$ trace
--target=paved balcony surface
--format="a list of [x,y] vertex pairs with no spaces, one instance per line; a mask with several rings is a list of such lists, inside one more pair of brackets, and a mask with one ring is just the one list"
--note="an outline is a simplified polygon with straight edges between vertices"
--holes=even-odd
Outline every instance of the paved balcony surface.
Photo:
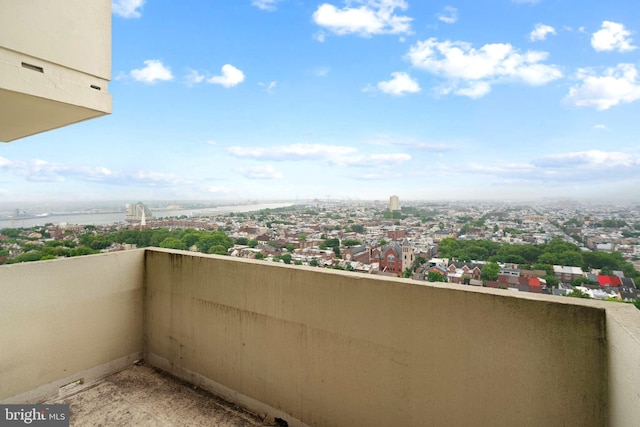
[[72,388],[62,395],[45,403],[70,403],[71,419],[71,426],[107,426],[111,427],[124,426],[152,427],[175,426],[231,426],[235,427],[264,426],[277,426],[242,408],[232,404],[212,394],[169,375],[160,370],[144,365],[139,365],[108,376],[97,382]]

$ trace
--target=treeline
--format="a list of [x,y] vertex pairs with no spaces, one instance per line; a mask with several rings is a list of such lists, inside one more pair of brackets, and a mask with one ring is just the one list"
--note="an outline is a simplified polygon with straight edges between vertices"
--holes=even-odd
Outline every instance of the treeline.
[[[217,231],[211,232],[192,229],[180,229],[170,230],[166,228],[137,230],[123,230],[104,233],[97,233],[92,226],[87,226],[87,232],[78,236],[79,243],[69,240],[54,240],[43,242],[29,241],[21,245],[23,253],[14,258],[6,258],[3,264],[9,264],[54,259],[61,257],[73,257],[98,253],[116,243],[121,244],[134,244],[139,248],[151,246],[185,250],[195,247],[197,251],[205,253],[226,255],[228,249],[234,245],[234,241],[223,232]],[[12,241],[17,241],[20,234],[3,229],[2,234],[11,236]],[[8,257],[9,251],[5,249],[0,249],[0,257]],[[257,241],[249,242],[249,244],[257,245]]]
[[[43,244],[31,243],[25,243],[22,247],[24,252],[16,257],[11,259],[5,259],[4,264],[9,264],[54,259],[61,257],[72,257],[92,254],[97,252],[90,248],[84,247],[77,247],[76,243],[72,241],[48,241]],[[9,255],[9,250],[0,249],[0,257],[5,257]]]
[[219,231],[210,232],[192,229],[178,229],[170,230],[166,228],[146,229],[122,230],[105,234],[97,234],[90,232],[80,235],[79,240],[81,244],[94,250],[106,249],[114,243],[127,244],[134,244],[138,247],[147,247],[151,246],[174,249],[187,250],[194,246],[200,252],[214,254],[226,254],[228,249],[234,245],[234,241],[223,232]]
[[519,245],[493,242],[488,240],[456,240],[452,238],[442,239],[438,246],[441,257],[452,258],[468,262],[472,260],[519,264],[523,268],[540,266],[557,265],[581,267],[585,272],[594,269],[601,269],[603,274],[610,274],[615,270],[622,271],[626,276],[636,280],[640,279],[640,272],[634,268],[632,264],[626,261],[620,252],[584,252],[579,247],[556,237],[546,244],[536,245]]

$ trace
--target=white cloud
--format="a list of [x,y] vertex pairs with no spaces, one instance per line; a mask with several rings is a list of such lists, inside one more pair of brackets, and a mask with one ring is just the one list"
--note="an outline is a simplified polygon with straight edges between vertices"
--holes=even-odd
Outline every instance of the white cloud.
[[276,9],[276,5],[280,0],[252,0],[252,5],[259,8],[259,9],[269,11],[275,11]]
[[316,77],[326,77],[329,73],[331,69],[328,67],[316,67],[313,71],[313,75]]
[[591,68],[580,69],[576,75],[577,79],[581,81],[579,85],[570,88],[569,93],[565,99],[569,103],[578,107],[594,107],[599,110],[605,110],[621,103],[629,103],[640,99],[640,82],[638,76],[638,72],[634,64],[620,64],[615,67],[606,69],[602,75],[597,75]]
[[391,72],[392,79],[388,81],[382,81],[377,84],[377,89],[382,92],[388,94],[398,96],[408,93],[417,93],[421,90],[417,81],[408,74],[404,72]]
[[32,159],[27,161],[11,160],[0,157],[0,170],[6,170],[18,176],[25,177],[28,181],[49,182],[61,182],[72,177],[80,180],[89,181],[102,181],[114,176],[110,170],[104,167],[96,167],[74,166],[51,162],[39,159]]
[[607,152],[600,150],[591,150],[587,151],[565,153],[545,156],[539,159],[534,160],[533,165],[549,168],[572,168],[576,167],[597,168],[603,168],[630,167],[640,164],[640,158],[634,156],[630,154],[621,152]]
[[260,82],[257,84],[260,86],[265,87],[265,89],[269,94],[273,94],[275,89],[277,85],[277,81],[272,81],[268,83]]
[[465,166],[464,170],[474,173],[488,174],[505,179],[518,181],[563,183],[582,182],[600,183],[604,179],[610,182],[615,179],[627,179],[640,178],[640,155],[622,152],[595,150],[588,150],[577,152],[561,153],[544,156],[525,163],[496,162],[492,164],[482,163],[472,163]]
[[188,73],[185,77],[186,83],[190,86],[201,83],[205,80],[206,76],[197,71],[198,70],[189,69]]
[[174,78],[169,68],[164,66],[160,60],[145,60],[144,63],[146,66],[140,69],[135,69],[130,72],[130,75],[134,80],[145,83],[150,84],[160,81],[169,81]]
[[389,167],[396,166],[407,161],[411,160],[411,155],[404,153],[390,153],[388,154],[379,154],[357,155],[333,159],[333,163],[340,166],[381,167]]
[[326,160],[349,155],[356,152],[356,148],[347,146],[339,146],[320,144],[291,144],[293,145],[268,147],[254,147],[232,146],[227,149],[231,154],[237,157],[258,159],[263,160],[281,161],[300,160],[308,159],[313,160]]
[[131,183],[131,182],[142,185],[153,187],[168,187],[183,184],[190,184],[193,182],[173,174],[144,171],[140,171],[130,174],[126,174],[119,177],[118,183]]
[[445,6],[442,12],[441,12],[436,15],[439,20],[445,23],[450,24],[456,23],[458,19],[457,12],[457,8],[450,6]]
[[326,38],[326,34],[322,31],[319,31],[313,34],[313,38],[317,41],[321,43],[325,42]]
[[229,64],[226,64],[221,67],[222,75],[216,76],[211,77],[206,80],[208,83],[221,85],[227,88],[233,87],[241,83],[245,80],[245,76],[243,72],[234,66]]
[[161,186],[165,187],[183,184],[192,184],[193,182],[172,174],[144,171],[129,173],[115,172],[105,167],[78,166],[52,162],[39,159],[33,159],[26,161],[11,160],[0,157],[0,170],[6,170],[18,176],[24,177],[27,181],[42,182],[62,182],[74,180],[79,181],[86,181],[111,185],[118,185],[127,186],[133,184],[156,187]]
[[302,160],[321,161],[338,166],[376,166],[380,167],[397,165],[411,159],[410,155],[403,153],[389,153],[359,154],[355,147],[347,146],[338,146],[322,144],[292,144],[292,145],[268,147],[255,147],[233,146],[226,150],[236,157],[267,161],[298,161]]
[[540,0],[510,0],[514,3],[521,4],[536,4],[540,2]]
[[405,148],[409,150],[429,151],[436,153],[441,153],[455,150],[456,148],[455,144],[447,143],[448,144],[440,143],[434,143],[417,140],[413,138],[401,138],[386,136],[381,136],[367,142],[370,143],[368,144],[382,146],[396,146]]
[[440,42],[434,38],[418,42],[410,48],[407,57],[415,67],[439,76],[445,79],[445,83],[438,89],[441,94],[453,93],[457,95],[479,98],[489,93],[493,84],[511,82],[520,82],[530,85],[542,85],[559,78],[563,75],[559,68],[554,65],[547,65],[540,63],[548,58],[548,53],[537,51],[529,51],[521,53],[511,45],[503,43],[487,44],[476,50],[470,43],[459,41],[446,41]]
[[606,125],[602,124],[597,124],[599,125],[595,125],[593,128],[597,130],[609,130],[609,129]]
[[555,35],[556,31],[554,27],[545,24],[539,23],[535,25],[535,26],[533,31],[529,34],[529,39],[531,42],[540,41],[544,41],[548,35]]
[[620,52],[627,52],[635,49],[638,47],[632,45],[631,32],[622,24],[609,21],[603,21],[601,29],[593,34],[591,40],[592,47],[597,51],[611,51],[616,50]]
[[226,194],[231,193],[231,190],[226,187],[222,186],[211,186],[207,188],[207,192],[208,191],[212,193],[221,193]]
[[214,140],[208,140],[206,143],[209,145],[215,145],[218,143]]
[[321,4],[313,15],[313,21],[318,25],[338,35],[356,34],[365,37],[380,34],[398,34],[411,32],[410,26],[412,17],[396,15],[396,9],[405,11],[408,7],[406,0],[353,0],[347,2],[346,7],[340,8],[328,3]]
[[282,179],[284,175],[273,166],[271,165],[261,165],[257,166],[244,168],[237,168],[236,171],[242,174],[245,178],[252,179]]
[[112,5],[112,13],[113,13],[124,18],[138,18],[142,15],[140,10],[143,6],[146,0],[113,0]]
[[499,175],[524,175],[533,172],[535,168],[533,165],[526,163],[505,162],[497,164],[477,163],[471,162],[466,166],[465,170],[472,172]]

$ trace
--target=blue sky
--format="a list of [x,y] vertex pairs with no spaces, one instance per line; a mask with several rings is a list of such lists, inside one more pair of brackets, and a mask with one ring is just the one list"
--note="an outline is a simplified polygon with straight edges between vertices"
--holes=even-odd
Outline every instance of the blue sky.
[[640,3],[634,0],[479,0],[457,1],[377,0],[346,1],[254,0],[116,0],[113,5],[113,78],[108,88],[113,97],[113,114],[0,146],[0,200],[110,200],[190,199],[215,200],[339,198],[384,199],[395,193],[403,200],[588,198],[638,201],[640,194]]

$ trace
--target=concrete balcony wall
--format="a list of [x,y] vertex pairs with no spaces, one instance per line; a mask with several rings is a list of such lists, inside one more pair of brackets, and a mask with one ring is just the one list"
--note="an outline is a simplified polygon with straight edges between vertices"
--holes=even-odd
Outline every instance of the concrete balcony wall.
[[36,402],[57,392],[59,387],[79,379],[89,382],[94,378],[119,369],[142,357],[143,345],[143,276],[144,250],[137,250],[103,255],[97,255],[61,260],[0,266],[0,401],[7,403]]
[[424,285],[404,280],[382,279],[371,276],[217,257],[204,257],[185,252],[147,251],[146,270],[147,302],[145,325],[147,360],[189,381],[219,392],[252,407],[258,401],[295,418],[301,423],[317,426],[463,425],[468,426],[558,426],[565,425],[598,426],[607,425],[607,358],[605,309],[592,304],[576,305],[574,299],[547,298],[530,295],[517,297],[505,291],[474,290],[452,285]]
[[0,267],[0,403],[36,402],[55,393],[60,386],[82,378],[85,382],[122,368],[144,355],[148,362],[260,413],[283,418],[291,425],[340,426],[438,425],[493,426],[630,426],[640,418],[640,312],[630,305],[541,296],[444,284],[423,284],[411,281],[157,249],[151,249]]

